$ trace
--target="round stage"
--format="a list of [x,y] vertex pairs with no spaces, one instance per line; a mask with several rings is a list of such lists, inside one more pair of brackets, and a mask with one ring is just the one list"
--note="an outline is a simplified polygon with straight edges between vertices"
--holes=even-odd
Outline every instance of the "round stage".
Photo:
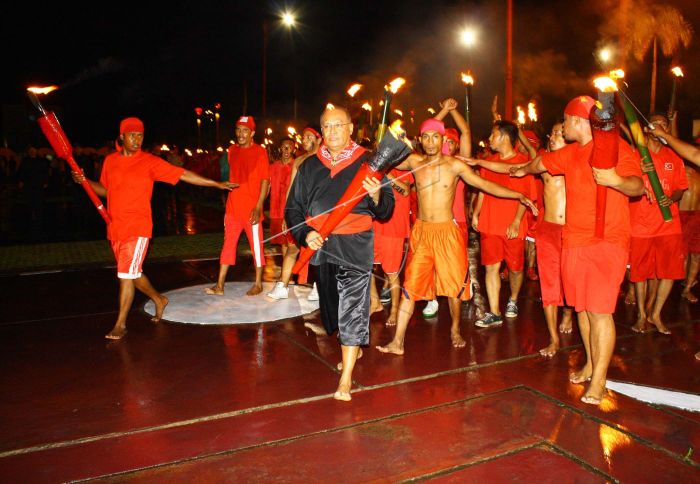
[[[272,290],[274,282],[263,282],[263,292],[256,296],[247,296],[246,292],[250,289],[252,282],[226,282],[224,296],[205,295],[205,288],[212,287],[212,283],[182,288],[162,293],[170,299],[162,320],[175,323],[209,325],[227,325],[249,323],[271,322],[299,316],[313,312],[319,308],[319,301],[308,301],[307,297],[311,291],[311,287],[305,286],[289,285],[289,299],[274,300],[264,295]],[[149,300],[144,307],[144,311],[150,315],[155,315],[155,305]]]

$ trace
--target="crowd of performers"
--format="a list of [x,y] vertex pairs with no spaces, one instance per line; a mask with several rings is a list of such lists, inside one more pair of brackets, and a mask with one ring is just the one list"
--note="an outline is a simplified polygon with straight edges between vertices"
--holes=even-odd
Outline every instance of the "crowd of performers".
[[[293,266],[302,247],[316,250],[309,265],[298,273],[297,284],[315,283],[309,299],[319,299],[323,332],[337,335],[342,350],[341,375],[334,399],[351,400],[352,371],[369,342],[369,316],[389,304],[386,326],[396,326],[393,339],[375,348],[385,354],[404,355],[404,338],[417,301],[425,301],[424,317],[437,314],[437,296],[446,297],[451,317],[451,343],[457,349],[467,345],[461,334],[461,303],[469,301],[476,305],[476,326],[489,329],[518,316],[518,299],[525,275],[539,282],[550,342],[540,353],[549,358],[559,350],[559,333],[570,333],[575,310],[586,354],[586,364],[569,376],[571,383],[588,385],[581,401],[599,405],[605,393],[606,376],[616,340],[613,315],[626,273],[632,289],[624,301],[637,304],[638,318],[632,330],[670,333],[660,315],[675,280],[684,280],[682,297],[693,303],[698,301],[691,291],[700,265],[700,178],[693,165],[700,165],[700,150],[675,136],[675,115],[653,114],[646,130],[647,144],[665,195],[656,201],[630,136],[623,128],[615,168],[595,168],[588,164],[595,145],[590,120],[596,100],[584,95],[573,98],[564,108],[562,120],[553,125],[544,147],[537,135],[499,117],[495,110],[488,150],[474,155],[470,127],[452,98],[441,102],[441,111],[422,123],[412,153],[393,166],[380,180],[368,176],[361,182],[366,193],[325,239],[320,228],[369,156],[371,147],[353,141],[354,126],[348,111],[341,107],[328,108],[320,115],[320,127],[307,126],[302,133],[303,155],[295,157],[297,147],[291,138],[281,142],[279,160],[269,163],[267,151],[254,142],[256,126],[252,116],[241,116],[236,123],[236,143],[228,149],[229,180],[220,183],[174,166],[140,150],[145,130],[140,120],[128,117],[120,125],[120,150],[106,158],[99,182],[89,181],[96,193],[106,198],[112,221],[107,232],[119,267],[120,309],[117,321],[107,338],[118,339],[126,335],[126,319],[136,287],[154,301],[158,322],[169,300],[153,288],[141,269],[151,234],[150,197],[154,181],[185,182],[229,190],[224,219],[224,236],[218,281],[205,293],[223,297],[228,268],[235,263],[239,236],[245,231],[254,258],[255,280],[247,295],[279,300],[288,298]],[[263,206],[269,194],[270,243],[282,245],[282,274],[270,293],[261,294],[264,258]],[[603,238],[595,235],[597,186],[608,187]],[[480,246],[480,261],[473,260],[469,234]],[[508,301],[499,301],[502,279],[509,284]],[[536,256],[538,270],[526,269],[526,254]],[[672,221],[664,222],[658,204],[671,208]],[[485,267],[485,288],[481,288],[477,276],[479,263]],[[80,183],[85,176],[74,172],[74,179]],[[458,129],[445,127],[449,119]],[[558,309],[564,311],[559,325]]]

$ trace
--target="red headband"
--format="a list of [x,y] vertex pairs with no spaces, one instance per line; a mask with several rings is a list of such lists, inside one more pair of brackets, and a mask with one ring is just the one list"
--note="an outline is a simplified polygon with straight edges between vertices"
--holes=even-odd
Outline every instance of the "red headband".
[[308,126],[303,129],[302,133],[306,131],[308,131],[312,133],[316,138],[322,138],[322,135],[317,131],[313,128],[309,126]]
[[420,131],[421,135],[427,131],[435,131],[444,136],[445,134],[445,127],[443,122],[434,118],[429,118],[422,123],[420,127]]
[[143,122],[139,119],[135,117],[129,117],[122,120],[120,124],[120,134],[124,134],[126,133],[133,132],[144,133],[144,126]]
[[453,128],[446,128],[445,131],[445,137],[452,140],[456,143],[459,143],[459,134],[457,130]]

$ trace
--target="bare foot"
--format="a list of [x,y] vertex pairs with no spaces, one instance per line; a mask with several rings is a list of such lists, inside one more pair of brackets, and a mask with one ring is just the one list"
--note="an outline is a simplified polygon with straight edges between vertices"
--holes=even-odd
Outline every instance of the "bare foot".
[[352,398],[350,392],[350,385],[339,384],[338,388],[334,394],[333,398],[337,400],[344,401],[351,401]]
[[126,335],[127,331],[125,327],[119,327],[115,326],[111,331],[111,332],[106,335],[105,336],[106,339],[114,340],[118,340],[122,338]]
[[326,336],[327,334],[325,328],[321,325],[315,323],[309,322],[305,322],[303,326],[310,330],[316,335],[319,336]]
[[638,333],[644,333],[648,331],[649,329],[647,323],[647,317],[644,315],[640,315],[637,320],[636,322],[631,328],[632,331]]
[[698,302],[698,298],[692,293],[688,290],[684,290],[681,295],[682,298],[686,299],[689,303],[693,303],[693,304]]
[[151,322],[155,323],[159,323],[161,321],[163,313],[165,308],[169,303],[169,299],[165,296],[161,296],[160,300],[157,303],[154,299],[155,309],[155,315],[151,318]]
[[391,312],[385,323],[386,326],[394,326],[397,324],[398,316],[397,312],[391,311]]
[[210,288],[205,288],[205,293],[208,295],[212,295],[223,296],[224,294],[224,288],[217,285],[214,286]]
[[[357,356],[356,361],[362,358],[363,354],[362,348],[360,348]],[[342,361],[338,363],[337,366],[338,371],[342,371],[343,369],[343,365]]]
[[587,404],[596,405],[600,405],[601,402],[606,392],[605,386],[605,382],[601,385],[596,385],[590,384],[585,394],[581,397],[581,401]]
[[592,368],[585,366],[581,370],[576,372],[570,373],[569,378],[570,382],[576,384],[580,384],[591,380]]
[[383,353],[390,353],[398,355],[404,355],[404,350],[403,346],[396,343],[392,341],[392,342],[387,345],[383,346],[375,346],[376,349]]
[[636,297],[633,287],[632,290],[628,290],[625,296],[624,303],[630,305],[635,305],[636,303]]
[[453,347],[458,348],[463,348],[466,346],[466,342],[462,337],[459,331],[452,331],[451,334],[451,339]]
[[647,318],[648,323],[652,324],[656,327],[659,332],[666,335],[670,335],[671,331],[667,328],[663,322],[661,321],[660,316],[651,316]]
[[373,299],[371,303],[370,311],[370,315],[375,313],[378,312],[383,311],[384,308],[382,304],[377,300]]
[[539,350],[539,353],[543,356],[549,358],[553,357],[555,355],[559,348],[559,343],[555,342],[552,342],[546,347]]
[[262,285],[254,284],[246,293],[246,295],[250,296],[254,296],[260,294],[262,291]]
[[558,329],[560,333],[567,334],[573,333],[572,332],[572,321],[573,320],[569,319],[565,321],[563,320],[560,324]]

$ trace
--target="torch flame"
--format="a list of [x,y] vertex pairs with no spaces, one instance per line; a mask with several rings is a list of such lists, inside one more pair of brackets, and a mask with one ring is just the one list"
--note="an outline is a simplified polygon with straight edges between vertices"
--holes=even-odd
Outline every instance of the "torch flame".
[[609,77],[614,80],[621,79],[625,77],[625,72],[621,69],[617,69],[609,72]]
[[402,117],[403,117],[403,112],[401,110],[397,109],[395,109],[394,112],[396,114]]
[[432,108],[431,107],[426,110],[432,115],[435,115],[436,111]]
[[164,144],[160,147],[160,151],[170,151],[169,147],[165,144]]
[[406,83],[405,79],[398,77],[390,82],[389,85],[389,90],[394,94],[396,94],[401,87]]
[[528,118],[533,122],[537,122],[538,118],[534,102],[530,102],[529,104],[528,102]]
[[357,92],[364,86],[361,84],[356,83],[356,84],[351,85],[351,86],[347,91],[347,92],[350,97],[354,97]]
[[266,134],[271,135],[273,132],[274,131],[270,128],[267,128],[266,133]]
[[370,112],[372,111],[372,107],[369,103],[365,103],[361,106],[363,110],[370,111]]
[[521,125],[524,125],[526,120],[525,116],[525,112],[523,110],[520,106],[516,106],[517,114],[517,123]]
[[331,103],[327,103],[326,108],[326,110],[334,110],[335,108],[335,106]]
[[58,86],[54,85],[50,86],[44,87],[31,86],[33,87],[28,87],[27,90],[35,94],[40,95],[44,95],[58,89]]
[[294,127],[290,126],[287,129],[288,133],[293,136],[294,135],[298,134],[297,133]]
[[605,76],[599,77],[594,80],[594,85],[599,91],[604,92],[616,92],[618,89],[616,82],[612,78]]
[[471,74],[470,72],[465,73],[461,73],[461,78],[462,82],[466,85],[474,85],[474,79]]
[[681,68],[677,66],[671,70],[673,74],[677,77],[683,77],[684,75]]

